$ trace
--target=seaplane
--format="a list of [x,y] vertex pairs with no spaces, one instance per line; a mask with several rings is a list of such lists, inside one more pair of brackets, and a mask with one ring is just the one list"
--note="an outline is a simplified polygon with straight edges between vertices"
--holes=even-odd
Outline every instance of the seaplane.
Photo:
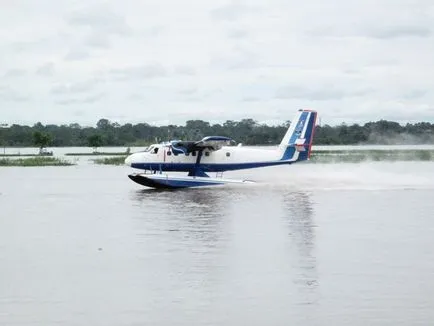
[[[223,185],[233,183],[255,183],[251,180],[236,180],[223,178],[223,172],[281,165],[287,165],[308,160],[310,156],[317,116],[317,112],[313,110],[301,109],[296,114],[278,146],[271,149],[267,149],[251,147],[245,147],[240,144],[236,145],[232,138],[221,136],[208,136],[196,141],[173,140],[152,145],[142,151],[133,153],[124,160],[126,165],[142,171],[136,173],[132,173],[128,175],[131,180],[143,186],[160,189],[186,188]],[[185,176],[170,175],[166,172],[187,172]],[[210,176],[211,173],[216,173],[215,177]]]

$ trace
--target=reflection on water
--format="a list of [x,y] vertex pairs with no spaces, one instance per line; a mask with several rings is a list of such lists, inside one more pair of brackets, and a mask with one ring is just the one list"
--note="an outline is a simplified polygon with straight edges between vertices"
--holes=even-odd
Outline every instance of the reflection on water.
[[242,192],[247,189],[233,187],[202,188],[198,188],[171,190],[165,190],[143,189],[132,192],[131,197],[133,204],[142,208],[159,208],[165,211],[167,215],[184,216],[189,219],[199,220],[205,222],[211,222],[227,214],[236,201],[246,195]]
[[[189,239],[200,241],[200,246],[213,246],[216,242],[221,234],[219,231],[222,218],[227,213],[227,202],[225,205],[225,193],[223,189],[208,189],[190,189],[170,191],[140,190],[133,193],[133,199],[139,206],[142,213],[135,217],[142,225],[143,229],[158,229],[159,232],[179,232],[177,236],[187,241]],[[158,216],[155,215],[155,211],[158,211]]]
[[286,210],[284,218],[289,230],[289,236],[292,244],[296,249],[295,253],[297,258],[294,262],[294,267],[296,274],[293,281],[297,284],[299,290],[303,293],[306,305],[314,303],[318,300],[317,288],[319,283],[318,279],[315,236],[314,213],[313,205],[308,194],[304,192],[287,192],[282,194],[282,204]]
[[[185,306],[196,306],[209,307],[215,299],[215,295],[227,282],[225,275],[226,264],[225,257],[231,253],[227,251],[228,245],[228,216],[231,206],[227,199],[227,189],[221,188],[210,188],[169,191],[140,190],[131,193],[132,203],[138,208],[133,218],[134,231],[137,237],[137,246],[142,253],[141,260],[145,261],[149,274],[144,275],[150,283],[159,284],[167,297],[159,304],[158,308],[165,308],[156,318],[162,320],[161,313],[173,314],[176,323]],[[198,318],[207,318],[201,315],[200,309],[194,309],[189,313],[196,317],[191,319],[191,323],[196,323]]]
[[[292,267],[295,271],[293,282],[309,288],[315,288],[318,284],[316,268],[314,210],[309,194],[302,192],[280,191],[283,189],[275,189],[271,191],[264,189],[244,189],[227,187],[225,188],[209,188],[168,191],[140,190],[132,193],[133,202],[140,207],[141,213],[135,217],[137,225],[137,236],[142,237],[155,238],[155,236],[164,237],[165,241],[170,240],[177,246],[188,246],[191,250],[203,252],[204,248],[218,247],[217,250],[221,250],[226,246],[228,241],[235,241],[247,231],[249,238],[254,238],[255,234],[248,229],[255,227],[255,223],[262,224],[273,223],[270,217],[279,215],[279,211],[283,211],[283,219],[288,231],[290,242],[289,251]],[[252,216],[256,213],[261,220],[246,220],[246,216]],[[243,223],[243,230],[236,229],[239,223]],[[270,205],[263,205],[266,201]],[[283,237],[282,243],[286,241]]]
[[133,192],[133,199],[143,205],[163,205],[177,212],[184,212],[188,209],[192,216],[201,217],[220,215],[225,212],[220,209],[224,207],[221,201],[225,199],[225,190],[222,188],[194,188],[190,189],[168,190],[143,189]]

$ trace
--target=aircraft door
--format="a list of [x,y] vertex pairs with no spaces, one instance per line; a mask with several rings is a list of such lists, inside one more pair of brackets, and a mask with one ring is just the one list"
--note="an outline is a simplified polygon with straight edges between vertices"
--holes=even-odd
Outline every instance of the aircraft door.
[[155,146],[152,151],[151,154],[154,154],[156,156],[154,160],[155,161],[160,162],[164,162],[165,160],[165,148],[160,146]]

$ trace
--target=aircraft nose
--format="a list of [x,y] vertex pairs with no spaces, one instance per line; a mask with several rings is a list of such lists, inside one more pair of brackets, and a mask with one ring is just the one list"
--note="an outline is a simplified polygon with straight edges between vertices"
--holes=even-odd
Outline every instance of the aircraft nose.
[[124,165],[131,166],[132,162],[132,155],[129,155],[125,160],[124,162],[126,164]]

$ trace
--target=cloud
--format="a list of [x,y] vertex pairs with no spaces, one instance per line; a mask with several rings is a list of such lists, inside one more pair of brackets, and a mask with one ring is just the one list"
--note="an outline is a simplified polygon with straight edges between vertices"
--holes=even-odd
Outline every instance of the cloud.
[[197,92],[199,90],[195,87],[188,87],[190,88],[186,88],[179,90],[179,92],[178,93],[182,95],[191,95]]
[[107,4],[91,5],[86,5],[79,10],[75,10],[65,15],[65,19],[70,29],[72,34],[77,34],[76,41],[83,49],[76,50],[74,49],[70,51],[66,58],[68,60],[83,60],[89,56],[90,49],[109,49],[112,45],[112,41],[113,37],[124,37],[131,34],[131,28],[127,23],[125,17],[119,14]]
[[133,102],[138,101],[142,101],[144,98],[143,94],[135,93],[128,95],[128,100],[135,101]]
[[218,21],[228,21],[232,22],[237,20],[241,18],[242,16],[254,11],[255,11],[255,7],[242,4],[231,3],[231,4],[224,5],[211,10],[210,13],[211,18]]
[[55,72],[55,67],[54,63],[50,62],[48,62],[38,67],[36,71],[36,75],[50,77],[48,76],[53,76]]
[[161,35],[166,29],[164,26],[158,25],[154,25],[156,26],[153,26],[137,31],[137,35],[140,35],[147,38],[152,37],[156,37]]
[[174,70],[175,73],[181,75],[193,76],[196,75],[196,71],[194,67],[185,65],[177,65]]
[[74,110],[72,113],[73,116],[76,117],[81,117],[85,116],[85,111],[81,110]]
[[96,31],[108,34],[115,34],[124,35],[129,33],[130,29],[124,17],[117,14],[106,5],[98,5],[94,6],[86,6],[79,10],[77,10],[66,16],[66,20],[70,25],[80,27],[88,27]]
[[26,75],[27,74],[26,70],[18,68],[14,68],[16,69],[11,69],[7,70],[5,74],[4,75],[5,78],[9,78],[22,77]]
[[311,87],[289,86],[279,88],[276,92],[275,98],[280,99],[305,99],[313,101],[317,101],[338,100],[347,97],[362,96],[367,94],[372,91],[367,89],[363,90],[345,90],[334,87],[330,85],[330,86]]
[[14,52],[20,53],[24,53],[28,51],[34,51],[34,49],[40,46],[46,42],[46,40],[44,39],[40,39],[38,40],[22,41],[14,42],[16,41],[10,43],[10,45]]
[[433,121],[434,85],[431,69],[434,65],[434,8],[430,0],[371,0],[361,1],[278,0],[258,1],[236,0],[200,1],[186,0],[182,2],[173,0],[149,1],[80,0],[66,1],[43,0],[37,3],[30,1],[10,1],[0,12],[4,33],[0,33],[0,85],[0,104],[3,119],[8,123],[35,122],[93,124],[101,117],[117,116],[121,107],[123,122],[154,121],[170,120],[173,124],[182,124],[187,119],[219,120],[253,118],[259,121],[287,121],[297,109],[307,107],[318,109],[323,123],[360,122],[388,117],[401,120],[418,118]]
[[55,103],[64,106],[70,106],[80,104],[92,104],[99,101],[103,98],[104,98],[105,94],[101,93],[101,94],[90,95],[83,97],[78,97],[56,100]]
[[345,38],[362,42],[359,38],[370,38],[382,40],[389,40],[419,38],[424,39],[432,36],[433,29],[432,14],[433,8],[430,2],[424,0],[413,2],[404,0],[379,2],[374,0],[368,0],[362,5],[358,5],[351,1],[346,2],[340,1],[325,3],[310,12],[318,18],[304,28],[305,34],[314,37]]
[[244,96],[242,100],[245,102],[254,102],[263,101],[264,99],[259,98],[261,97],[250,96],[246,96],[245,98]]
[[72,83],[62,84],[56,85],[51,88],[51,94],[56,95],[66,95],[64,94],[71,95],[85,93],[86,93],[94,89],[96,82],[97,81],[92,80],[88,80],[90,81]]
[[227,33],[228,38],[238,39],[242,39],[247,37],[249,33],[248,32],[248,31],[241,29],[230,29]]
[[409,90],[403,93],[402,97],[406,99],[418,99],[423,97],[428,94],[429,94],[429,91],[425,89],[411,89],[413,90]]
[[161,64],[155,63],[156,64],[151,64],[139,66],[133,66],[124,68],[114,69],[110,70],[109,75],[113,78],[118,81],[130,80],[141,79],[149,79],[161,77],[165,77],[167,73],[165,68]]
[[432,28],[418,24],[390,24],[392,25],[374,23],[368,26],[357,24],[348,28],[325,26],[316,27],[307,31],[307,34],[312,36],[327,37],[346,37],[344,38],[359,37],[371,38],[385,40],[416,38],[427,38],[432,36]]
[[86,38],[84,42],[85,45],[90,47],[108,49],[110,46],[110,39],[108,34],[103,33],[93,32],[87,37]]
[[80,49],[74,48],[68,51],[64,58],[67,61],[83,61],[91,57],[90,52],[90,51],[84,49]]
[[229,70],[240,69],[253,69],[262,67],[261,57],[253,52],[239,47],[235,47],[230,50],[220,54],[216,54],[211,57],[210,63],[210,67],[216,69],[225,69]]
[[422,26],[388,26],[390,27],[379,28],[379,29],[368,32],[368,36],[381,39],[393,39],[397,38],[416,37],[426,38],[431,36],[432,32],[429,28]]
[[17,92],[17,91],[7,86],[0,86],[0,102],[2,101],[11,103],[12,102],[27,102],[31,100],[30,96],[22,94],[21,92]]

